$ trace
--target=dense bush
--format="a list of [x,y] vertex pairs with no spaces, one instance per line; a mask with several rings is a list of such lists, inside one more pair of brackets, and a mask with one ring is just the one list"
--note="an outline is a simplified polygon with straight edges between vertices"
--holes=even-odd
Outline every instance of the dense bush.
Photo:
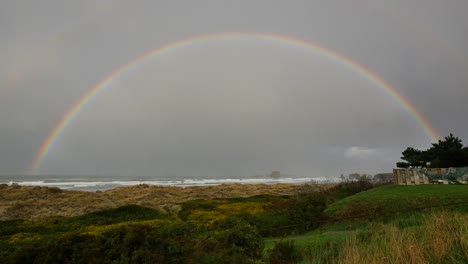
[[252,225],[256,227],[262,236],[265,237],[278,236],[290,233],[290,226],[295,224],[291,218],[289,214],[290,209],[297,204],[297,199],[289,198],[282,198],[284,199],[272,201],[270,206],[266,209],[264,213],[255,215],[245,214],[240,217]]
[[283,235],[298,234],[316,228],[324,216],[322,213],[326,207],[327,199],[326,195],[320,192],[312,191],[313,192],[302,193],[296,196],[272,201],[262,214],[246,214],[238,216],[257,228],[260,233],[263,237],[279,236]]
[[354,194],[371,189],[375,187],[370,181],[351,181],[349,182],[345,182],[338,184],[335,186],[329,189],[325,192],[329,198],[333,201],[339,200],[348,196],[354,195]]
[[51,239],[47,241],[39,241],[22,247],[18,247],[9,257],[4,259],[2,263],[152,263],[156,262],[173,263],[184,263],[192,255],[195,241],[191,238],[190,227],[180,221],[178,223],[168,224],[158,228],[142,225],[128,226],[112,230],[97,236],[77,233],[67,235]]
[[283,235],[290,234],[291,225],[296,225],[291,220],[289,216],[286,212],[282,212],[270,211],[263,214],[257,215],[251,216],[253,215],[246,215],[242,216],[242,220],[243,219],[251,224],[251,225],[256,227],[261,235],[264,237],[280,236]]
[[64,235],[57,235],[26,243],[17,243],[15,247],[10,248],[10,253],[4,252],[0,257],[0,263],[248,263],[260,257],[263,250],[263,240],[256,228],[237,218],[229,218],[218,229],[214,230],[201,232],[190,223],[177,220],[157,226],[138,224],[117,227],[104,232],[94,234],[75,232]]
[[240,218],[232,217],[223,222],[219,229],[205,233],[199,238],[201,238],[197,246],[196,259],[195,263],[248,263],[260,258],[264,247],[263,241],[262,237],[256,228]]
[[103,210],[94,212],[84,215],[71,218],[72,221],[80,223],[84,226],[92,224],[93,225],[102,225],[122,222],[127,221],[137,221],[153,219],[158,218],[167,218],[167,216],[153,209],[140,206],[136,205],[126,205],[116,208]]
[[292,223],[296,223],[298,225],[293,229],[299,232],[303,232],[314,228],[318,226],[322,213],[326,207],[326,197],[323,193],[317,192],[312,192],[301,196],[297,198],[297,203],[292,206],[289,210],[290,219]]

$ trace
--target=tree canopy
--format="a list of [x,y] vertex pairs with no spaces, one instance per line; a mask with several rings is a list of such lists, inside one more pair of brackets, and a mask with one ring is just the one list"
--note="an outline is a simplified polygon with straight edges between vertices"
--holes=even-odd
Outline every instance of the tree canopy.
[[461,139],[450,134],[442,140],[440,140],[436,143],[432,143],[432,146],[426,150],[420,150],[410,147],[406,148],[402,153],[401,159],[405,162],[397,162],[396,165],[400,168],[419,168],[423,167],[434,168],[463,167],[468,166],[468,146],[464,147]]

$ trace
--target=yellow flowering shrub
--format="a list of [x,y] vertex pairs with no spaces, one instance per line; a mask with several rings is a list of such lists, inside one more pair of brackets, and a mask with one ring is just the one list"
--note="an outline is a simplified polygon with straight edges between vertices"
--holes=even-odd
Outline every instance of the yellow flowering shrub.
[[60,222],[64,219],[64,217],[56,216],[52,216],[48,217],[45,217],[34,221],[30,220],[26,220],[19,224],[18,228],[24,228],[41,227],[45,227],[50,226],[56,224]]
[[244,214],[249,214],[253,215],[260,214],[264,212],[266,207],[271,206],[271,202],[265,202],[261,203],[257,202],[246,202],[244,203],[238,203],[222,204],[218,206],[217,205],[216,211],[217,210],[221,211],[227,214],[234,214],[236,215],[246,213]]
[[15,243],[24,242],[28,242],[36,240],[38,240],[42,237],[38,234],[34,233],[18,233],[14,234],[9,238],[8,243],[12,243],[11,244]]
[[271,206],[271,202],[249,202],[229,203],[226,201],[215,200],[207,201],[216,205],[212,210],[208,210],[198,209],[192,210],[188,216],[187,220],[196,222],[200,223],[209,227],[215,227],[227,218],[234,216],[238,216],[244,214],[254,215],[263,213],[267,207]]
[[155,220],[135,221],[130,221],[107,225],[95,225],[87,226],[81,229],[79,232],[83,234],[94,235],[99,235],[108,231],[109,231],[123,227],[138,225],[146,225],[152,227],[159,227],[170,222],[172,222],[172,220],[164,219],[153,219]]

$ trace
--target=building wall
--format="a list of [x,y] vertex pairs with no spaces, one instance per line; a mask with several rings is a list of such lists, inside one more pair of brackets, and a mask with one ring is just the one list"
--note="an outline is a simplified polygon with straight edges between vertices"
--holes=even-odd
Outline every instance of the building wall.
[[393,183],[399,185],[414,185],[425,184],[429,184],[429,179],[427,176],[415,169],[394,169],[393,172]]
[[417,168],[405,169],[393,169],[393,183],[399,185],[408,185],[429,184],[431,180],[436,180],[442,182],[446,184],[451,180],[466,181],[468,178],[468,167],[464,167],[460,168],[423,168],[415,169]]

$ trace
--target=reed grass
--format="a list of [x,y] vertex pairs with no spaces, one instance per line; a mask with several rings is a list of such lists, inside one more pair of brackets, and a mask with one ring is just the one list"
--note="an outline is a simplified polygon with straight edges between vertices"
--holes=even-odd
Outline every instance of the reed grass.
[[354,237],[344,243],[337,258],[333,259],[333,263],[412,263],[416,264],[423,263],[464,263],[468,258],[468,214],[444,211],[430,213],[426,219],[420,226],[408,228],[399,228],[393,224],[375,224],[369,230],[357,233]]

